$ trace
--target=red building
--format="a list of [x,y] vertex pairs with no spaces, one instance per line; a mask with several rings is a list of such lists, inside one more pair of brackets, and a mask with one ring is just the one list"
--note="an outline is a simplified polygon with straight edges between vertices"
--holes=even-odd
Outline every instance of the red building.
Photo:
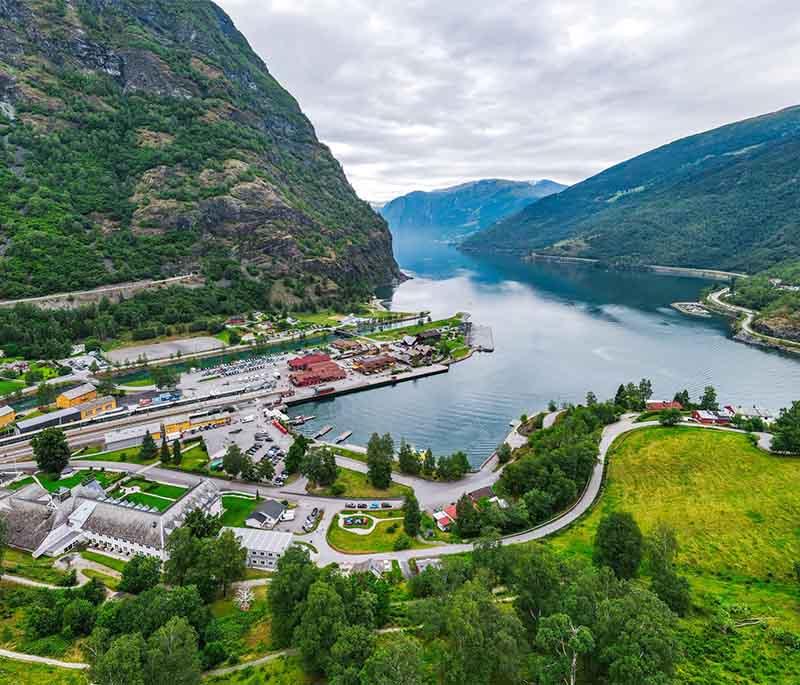
[[288,366],[294,371],[307,370],[312,365],[324,362],[330,362],[331,360],[328,355],[321,353],[312,353],[299,357],[293,358],[288,361]]
[[346,378],[346,371],[333,362],[328,360],[319,362],[309,365],[303,370],[290,373],[290,380],[292,384],[298,387],[306,387],[339,380]]
[[731,417],[718,412],[703,410],[694,410],[691,417],[697,422],[706,425],[727,425],[731,423]]
[[651,401],[646,403],[646,411],[662,411],[672,409],[683,410],[682,404],[674,400],[672,401]]

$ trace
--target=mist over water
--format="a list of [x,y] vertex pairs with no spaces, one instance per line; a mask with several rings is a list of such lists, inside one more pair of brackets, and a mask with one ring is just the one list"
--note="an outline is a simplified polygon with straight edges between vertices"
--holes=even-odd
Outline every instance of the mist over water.
[[731,341],[727,319],[702,319],[683,316],[669,306],[674,301],[694,300],[709,282],[698,279],[602,270],[591,266],[523,262],[513,259],[464,255],[453,247],[436,241],[433,235],[422,231],[395,235],[395,253],[403,271],[414,277],[386,295],[393,310],[429,310],[435,319],[461,311],[469,312],[475,322],[492,326],[496,352],[477,355],[452,367],[447,374],[298,407],[291,414],[314,414],[318,418],[304,428],[310,434],[324,424],[335,425],[330,437],[352,429],[351,443],[365,444],[372,432],[391,432],[397,441],[403,436],[418,448],[430,447],[437,455],[464,448],[473,463],[480,463],[507,434],[510,420],[545,408],[548,402],[582,402],[589,389],[602,398],[613,396],[619,383],[647,377],[653,381],[655,398],[671,398],[676,391],[686,387],[695,398],[708,383],[715,386],[723,403],[759,405],[775,410],[800,397],[800,360]]

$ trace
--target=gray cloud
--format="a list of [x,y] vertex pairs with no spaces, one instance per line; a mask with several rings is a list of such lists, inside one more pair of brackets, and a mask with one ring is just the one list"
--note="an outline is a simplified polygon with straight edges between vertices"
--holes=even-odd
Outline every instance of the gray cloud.
[[608,166],[679,137],[799,102],[800,14],[789,0],[754,3],[735,0],[675,0],[619,1],[519,0],[491,3],[463,0],[393,2],[382,0],[216,0],[228,12],[279,81],[296,96],[323,141],[331,147],[361,197],[383,201],[414,189],[431,189],[477,178],[547,178],[574,183]]

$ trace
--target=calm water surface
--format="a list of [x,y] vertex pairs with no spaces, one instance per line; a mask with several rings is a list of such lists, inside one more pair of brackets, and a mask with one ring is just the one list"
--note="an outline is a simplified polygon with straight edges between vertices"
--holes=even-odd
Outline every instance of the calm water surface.
[[460,311],[470,312],[475,322],[492,326],[496,352],[477,355],[452,367],[448,374],[299,407],[291,412],[318,416],[305,430],[312,433],[324,424],[334,424],[331,436],[352,429],[351,443],[365,444],[372,431],[391,432],[398,441],[402,436],[420,448],[431,447],[436,454],[465,449],[474,463],[480,463],[508,432],[509,419],[544,408],[549,400],[579,402],[590,389],[602,398],[612,396],[620,382],[652,378],[656,397],[671,398],[675,391],[685,387],[696,397],[708,383],[716,386],[722,401],[746,405],[756,403],[775,410],[800,397],[800,361],[731,341],[726,319],[700,319],[684,316],[670,308],[670,302],[695,299],[708,282],[697,279],[608,271],[580,265],[528,264],[516,260],[468,256],[425,235],[395,236],[395,253],[401,268],[414,278],[386,295],[393,310],[430,310],[435,319]]

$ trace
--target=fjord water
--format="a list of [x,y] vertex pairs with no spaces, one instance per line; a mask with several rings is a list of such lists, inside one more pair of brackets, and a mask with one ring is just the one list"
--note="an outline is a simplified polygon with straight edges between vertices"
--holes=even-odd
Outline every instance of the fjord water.
[[395,254],[404,272],[414,277],[386,295],[394,311],[430,310],[435,319],[460,311],[469,312],[475,322],[492,326],[496,352],[480,354],[453,366],[447,374],[298,407],[292,413],[317,415],[305,430],[311,434],[324,423],[335,426],[330,436],[352,429],[351,443],[365,444],[372,431],[391,432],[397,441],[403,436],[418,448],[431,448],[436,455],[464,448],[473,463],[480,463],[507,433],[510,419],[545,408],[549,400],[580,403],[589,389],[602,398],[612,396],[620,382],[651,378],[657,398],[670,397],[685,386],[695,398],[707,384],[714,384],[723,402],[747,405],[757,404],[776,410],[800,398],[800,360],[731,341],[728,322],[723,318],[701,319],[684,316],[671,308],[670,302],[694,300],[709,282],[698,279],[605,270],[590,266],[523,262],[515,259],[466,255],[436,239],[430,232],[417,231],[395,235]]

